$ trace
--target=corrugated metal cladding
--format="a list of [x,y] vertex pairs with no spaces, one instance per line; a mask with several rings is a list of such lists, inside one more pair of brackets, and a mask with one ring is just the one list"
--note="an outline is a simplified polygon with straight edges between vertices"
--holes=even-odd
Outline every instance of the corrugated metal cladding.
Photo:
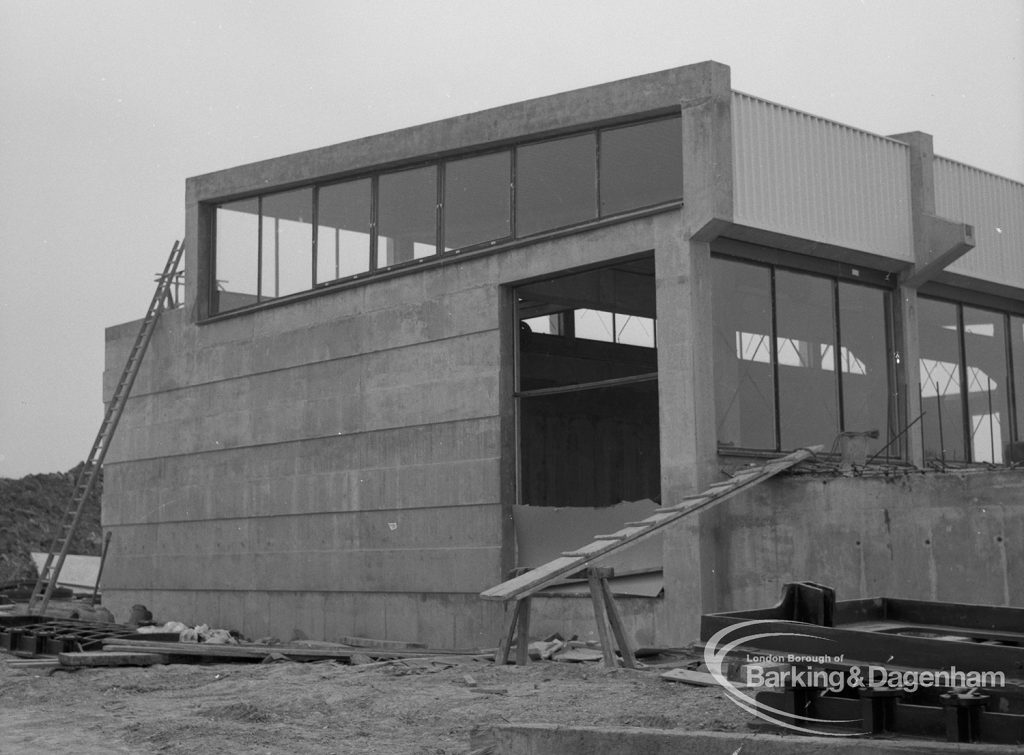
[[948,268],[951,272],[1017,287],[1024,288],[1024,185],[952,160],[936,157],[934,164],[936,214],[947,219],[965,222],[974,226],[976,247]]
[[734,176],[734,219],[738,223],[903,260],[913,259],[910,205],[909,146],[734,91],[732,101]]

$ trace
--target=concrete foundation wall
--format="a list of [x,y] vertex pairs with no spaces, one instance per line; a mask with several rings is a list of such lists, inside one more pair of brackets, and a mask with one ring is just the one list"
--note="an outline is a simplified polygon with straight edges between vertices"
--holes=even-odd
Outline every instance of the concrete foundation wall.
[[[504,607],[480,601],[476,594],[501,580],[512,562],[508,484],[502,465],[515,457],[506,437],[511,415],[499,386],[513,366],[500,311],[503,284],[652,250],[665,228],[678,227],[677,213],[670,212],[492,255],[454,261],[205,325],[191,324],[184,309],[167,313],[160,323],[106,461],[103,524],[114,534],[103,581],[105,601],[120,619],[133,603],[145,602],[158,617],[237,628],[250,636],[335,638],[349,633],[447,646],[496,646]],[[135,323],[109,329],[104,393],[109,398],[138,328]]]
[[926,600],[1024,606],[1024,470],[915,474],[890,480],[874,478],[790,478],[771,481],[723,505],[712,532],[719,553],[715,570],[722,610],[762,607],[777,603],[784,582],[809,580],[836,587],[838,600],[885,596]]

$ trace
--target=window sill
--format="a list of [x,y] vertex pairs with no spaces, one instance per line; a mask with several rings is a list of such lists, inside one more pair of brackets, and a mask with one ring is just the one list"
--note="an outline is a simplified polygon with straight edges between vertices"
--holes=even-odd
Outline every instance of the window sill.
[[528,237],[500,242],[487,246],[451,251],[425,257],[378,270],[365,272],[346,278],[319,284],[314,288],[276,299],[212,315],[197,321],[199,325],[211,324],[261,311],[360,286],[372,281],[381,281],[464,260],[470,258],[475,259],[516,249],[633,221],[680,209],[683,205],[682,201],[676,200],[671,202],[578,225],[533,235]]

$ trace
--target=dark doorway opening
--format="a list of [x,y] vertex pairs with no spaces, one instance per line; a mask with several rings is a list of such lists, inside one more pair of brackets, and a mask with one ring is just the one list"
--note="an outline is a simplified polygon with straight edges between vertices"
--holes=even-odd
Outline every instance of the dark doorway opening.
[[519,503],[531,506],[602,507],[625,501],[659,497],[660,477],[654,263],[652,254],[516,287],[515,293],[519,339],[517,351],[518,471]]

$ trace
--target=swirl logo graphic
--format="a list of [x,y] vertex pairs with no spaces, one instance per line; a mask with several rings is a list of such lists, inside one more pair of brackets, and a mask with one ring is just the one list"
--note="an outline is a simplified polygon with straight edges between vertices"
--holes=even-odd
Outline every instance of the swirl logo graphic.
[[[746,694],[729,679],[723,671],[723,665],[727,655],[739,646],[751,645],[754,640],[773,637],[807,637],[818,641],[825,640],[833,643],[833,640],[799,632],[774,632],[746,633],[761,625],[775,623],[763,620],[751,620],[729,626],[714,634],[705,645],[704,662],[713,678],[725,691],[732,702],[742,709],[771,724],[805,734],[812,733],[823,736],[843,737],[860,736],[858,732],[842,733],[820,730],[811,726],[855,724],[861,719],[837,720],[822,719],[786,712],[756,700],[752,693]],[[792,720],[803,721],[805,725],[799,725]]]

